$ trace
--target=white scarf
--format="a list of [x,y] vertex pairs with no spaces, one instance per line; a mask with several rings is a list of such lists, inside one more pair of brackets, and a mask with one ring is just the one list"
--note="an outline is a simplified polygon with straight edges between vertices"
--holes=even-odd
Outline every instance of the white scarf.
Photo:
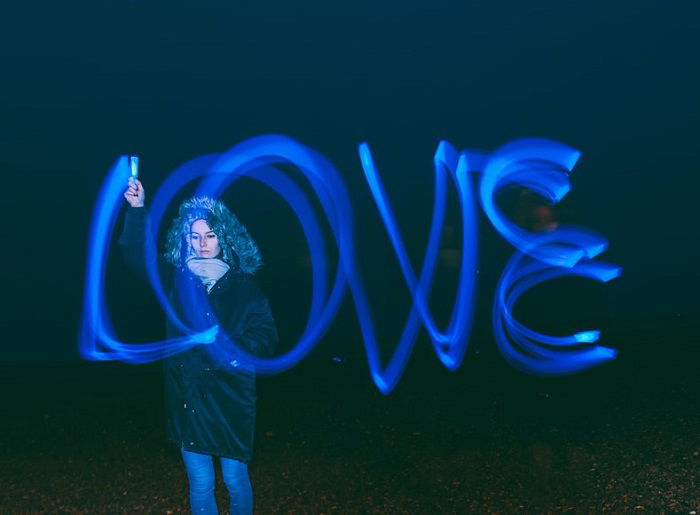
[[214,258],[206,258],[192,257],[187,260],[188,267],[203,283],[209,293],[214,285],[230,268],[224,261]]

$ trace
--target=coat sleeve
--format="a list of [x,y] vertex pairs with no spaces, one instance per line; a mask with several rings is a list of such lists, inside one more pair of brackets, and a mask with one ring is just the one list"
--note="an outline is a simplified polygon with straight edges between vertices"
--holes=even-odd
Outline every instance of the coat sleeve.
[[145,279],[147,276],[147,261],[145,253],[146,244],[152,237],[146,209],[142,207],[136,208],[132,207],[128,207],[125,218],[123,231],[118,241],[124,259],[128,266],[141,277]]
[[270,309],[269,302],[260,288],[255,282],[251,280],[251,297],[246,316],[243,333],[239,336],[239,340],[243,347],[257,357],[266,358],[272,356],[278,341],[278,336],[274,320]]

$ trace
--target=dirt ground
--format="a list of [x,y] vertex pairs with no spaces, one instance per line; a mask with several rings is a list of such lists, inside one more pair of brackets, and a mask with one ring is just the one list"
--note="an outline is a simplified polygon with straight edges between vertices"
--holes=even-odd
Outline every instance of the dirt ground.
[[[363,357],[339,363],[323,358],[312,359],[287,373],[259,380],[259,409],[255,456],[250,468],[257,513],[407,513],[614,512],[694,513],[700,509],[700,389],[697,360],[680,358],[697,341],[690,337],[669,347],[647,345],[645,351],[581,375],[555,379],[532,378],[512,370],[494,356],[470,357],[462,368],[454,374],[438,366],[430,353],[415,355],[394,394],[383,396],[373,386]],[[0,506],[3,513],[187,513],[186,476],[176,449],[165,441],[159,365],[84,364],[5,368],[0,375],[3,407],[0,464]],[[227,505],[225,489],[219,479],[216,492],[222,513]]]

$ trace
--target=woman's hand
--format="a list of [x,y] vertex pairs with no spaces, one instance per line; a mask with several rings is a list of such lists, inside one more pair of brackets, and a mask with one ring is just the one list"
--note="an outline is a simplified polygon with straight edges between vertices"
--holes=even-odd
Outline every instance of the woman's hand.
[[138,179],[135,180],[131,177],[129,177],[129,185],[124,195],[127,202],[133,207],[144,207],[145,199],[145,192],[143,187],[141,183]]

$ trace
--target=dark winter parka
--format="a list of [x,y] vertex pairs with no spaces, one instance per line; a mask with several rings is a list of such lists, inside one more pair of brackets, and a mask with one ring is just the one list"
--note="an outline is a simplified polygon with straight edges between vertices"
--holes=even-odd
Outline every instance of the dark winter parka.
[[[213,358],[210,350],[216,345],[224,345],[219,336],[213,344],[200,345],[164,360],[164,371],[166,410],[166,433],[169,440],[189,451],[235,459],[247,463],[251,460],[256,411],[256,383],[254,371],[235,359],[224,361]],[[223,333],[248,352],[261,357],[270,356],[277,342],[277,334],[267,299],[250,273],[244,273],[240,267],[232,266],[214,285],[208,295],[211,311],[199,314],[199,319],[210,326],[218,322],[219,334]],[[145,208],[128,207],[124,229],[119,242],[123,255],[128,264],[145,277],[144,243],[150,232]],[[192,320],[183,310],[183,293],[186,281],[206,294],[205,285],[187,268],[166,264],[161,267],[164,285],[170,302],[181,320]],[[182,334],[169,319],[166,325],[167,338],[179,338]]]

